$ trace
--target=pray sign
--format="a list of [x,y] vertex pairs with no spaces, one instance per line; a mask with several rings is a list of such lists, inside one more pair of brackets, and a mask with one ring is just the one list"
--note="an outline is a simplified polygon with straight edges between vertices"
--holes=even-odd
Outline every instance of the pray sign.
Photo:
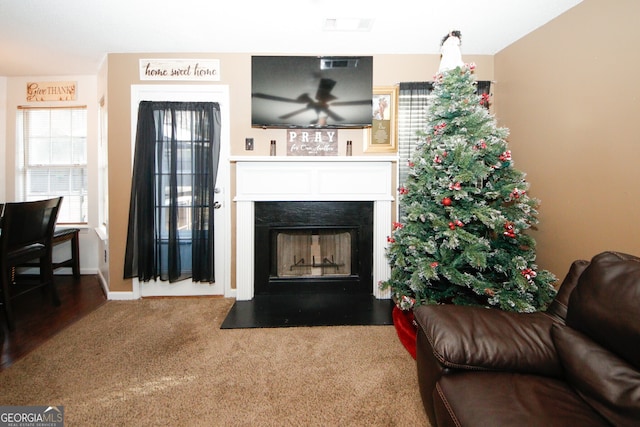
[[338,152],[338,134],[337,129],[287,129],[287,156],[337,156]]

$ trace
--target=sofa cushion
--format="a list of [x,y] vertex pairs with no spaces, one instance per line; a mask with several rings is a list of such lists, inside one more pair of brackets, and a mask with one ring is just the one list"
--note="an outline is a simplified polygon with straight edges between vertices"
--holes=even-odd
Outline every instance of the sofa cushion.
[[640,370],[640,299],[640,258],[630,255],[613,252],[604,252],[594,257],[579,278],[576,286],[570,297],[567,312],[566,324],[590,337],[591,339],[624,359]]
[[449,426],[523,426],[532,427],[565,426],[569,427],[604,426],[610,425],[578,396],[567,383],[562,380],[539,376],[510,373],[478,372],[464,372],[443,376],[437,384],[433,396],[437,423],[438,427]]
[[637,425],[640,418],[640,372],[628,363],[591,340],[583,334],[566,326],[554,325],[552,329],[552,336],[562,364],[565,370],[567,380],[575,389],[582,398],[613,424],[617,426]]
[[550,333],[553,319],[544,313],[517,313],[488,308],[448,305],[424,305],[414,309],[415,319],[431,346],[434,355],[446,368],[458,368],[480,370],[509,370],[522,373],[531,373],[561,377],[562,371]]

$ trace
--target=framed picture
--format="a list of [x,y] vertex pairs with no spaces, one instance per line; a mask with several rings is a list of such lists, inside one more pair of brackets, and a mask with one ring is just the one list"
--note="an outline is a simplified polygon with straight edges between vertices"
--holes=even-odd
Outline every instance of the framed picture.
[[373,87],[372,112],[372,125],[369,131],[369,135],[365,140],[364,152],[397,152],[397,110],[398,86],[389,86],[387,87]]

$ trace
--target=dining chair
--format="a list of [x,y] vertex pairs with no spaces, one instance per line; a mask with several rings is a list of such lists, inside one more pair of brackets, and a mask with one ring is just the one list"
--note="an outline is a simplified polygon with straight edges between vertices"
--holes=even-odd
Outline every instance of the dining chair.
[[51,199],[27,202],[6,203],[4,207],[2,230],[0,236],[0,299],[9,330],[15,330],[15,320],[11,300],[16,297],[36,287],[28,286],[16,282],[14,275],[15,268],[30,260],[39,259],[39,282],[37,287],[47,287],[52,295],[52,300],[55,307],[61,304],[53,282],[52,253],[52,239],[59,208],[62,202],[62,196]]

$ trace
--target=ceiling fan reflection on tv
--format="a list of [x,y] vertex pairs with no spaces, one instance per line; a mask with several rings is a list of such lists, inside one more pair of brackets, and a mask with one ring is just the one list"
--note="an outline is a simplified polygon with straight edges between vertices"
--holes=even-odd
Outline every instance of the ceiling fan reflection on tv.
[[327,78],[321,78],[314,100],[307,92],[294,99],[261,93],[253,93],[252,97],[265,99],[275,101],[302,104],[306,104],[304,107],[278,117],[284,120],[309,110],[314,110],[318,118],[310,122],[311,125],[326,125],[327,117],[335,121],[339,122],[345,119],[330,109],[331,107],[338,106],[371,105],[372,101],[371,99],[349,101],[331,102],[339,98],[331,94],[331,92],[336,84],[335,80]]

